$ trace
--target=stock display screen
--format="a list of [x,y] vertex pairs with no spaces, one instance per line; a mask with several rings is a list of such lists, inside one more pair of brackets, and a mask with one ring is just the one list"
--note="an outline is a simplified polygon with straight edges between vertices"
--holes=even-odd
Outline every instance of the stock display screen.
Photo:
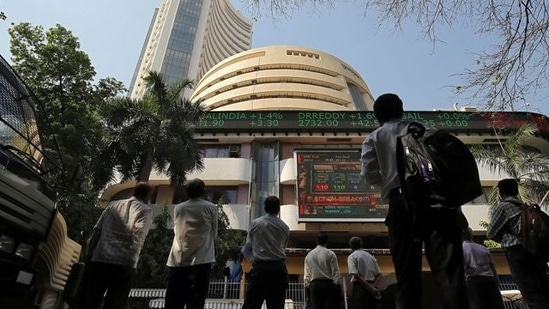
[[[238,130],[242,131],[246,130],[263,131],[275,129],[297,131],[317,130],[336,131],[371,131],[380,126],[372,111],[233,111],[231,112],[208,112],[205,116],[196,126],[197,130]],[[534,123],[541,131],[549,132],[549,119],[544,115],[521,112],[470,112],[448,111],[419,111],[404,112],[403,119],[413,120],[439,129],[460,130],[464,129],[475,130],[485,130],[495,128],[517,128],[526,122]]]
[[380,191],[369,191],[360,175],[360,150],[295,150],[294,157],[296,164],[296,182],[298,202],[298,222],[351,222],[382,221],[385,217],[388,206],[381,201]]

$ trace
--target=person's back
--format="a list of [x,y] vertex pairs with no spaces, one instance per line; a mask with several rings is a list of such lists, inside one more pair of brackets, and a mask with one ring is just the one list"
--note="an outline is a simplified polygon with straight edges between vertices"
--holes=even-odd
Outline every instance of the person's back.
[[[100,262],[127,266],[132,260],[133,264],[132,267],[136,268],[141,246],[135,241],[142,241],[148,232],[148,226],[152,223],[144,221],[152,219],[152,211],[150,207],[142,203],[134,197],[130,198],[111,202],[103,212],[101,222],[98,226],[100,236],[91,258],[92,262]],[[136,238],[136,233],[141,236]]]
[[499,288],[499,280],[498,280],[494,262],[491,253],[485,246],[475,243],[472,239],[472,232],[471,228],[467,228],[464,232],[463,251],[466,280],[467,292],[471,309],[504,309],[502,297]]
[[378,308],[381,295],[379,290],[374,286],[374,282],[381,274],[377,261],[371,254],[362,249],[362,240],[357,236],[351,238],[349,242],[352,252],[347,259],[348,271],[351,276],[352,292],[349,300],[351,309],[374,308]]
[[249,231],[249,235],[253,235],[253,260],[277,260],[286,258],[285,251],[289,235],[289,227],[275,214],[268,214],[265,215],[256,219],[250,224]]
[[285,264],[286,258],[285,250],[288,244],[289,236],[289,228],[278,216],[280,209],[280,200],[275,196],[268,196],[264,202],[264,208],[267,214],[252,221],[249,227],[246,244],[242,249],[243,256],[254,264],[247,277],[246,295],[242,309],[260,309],[265,300],[268,309],[283,309],[285,301],[285,293],[288,283],[288,272]]
[[174,240],[170,253],[167,265],[171,267],[186,266],[202,264],[215,262],[215,247],[214,242],[217,231],[217,206],[211,202],[201,199],[190,199],[174,207],[174,232],[177,236]]
[[98,309],[102,301],[105,297],[103,308],[107,309],[124,308],[125,306],[137,265],[140,253],[152,223],[152,209],[144,203],[149,199],[153,192],[154,188],[146,182],[140,182],[135,185],[132,198],[110,202],[95,225],[89,244],[88,252],[86,257],[89,261],[86,266],[82,294],[79,304],[80,309]]
[[514,203],[520,203],[519,195],[518,182],[514,179],[503,179],[498,182],[498,188],[501,201],[494,209],[491,214],[490,221],[487,230],[487,238],[501,242],[502,249],[504,248],[506,257],[513,279],[521,292],[523,298],[530,309],[549,308],[549,279],[547,275],[547,263],[538,257],[526,251],[522,246],[520,238],[520,208]]
[[207,295],[212,264],[215,263],[215,240],[218,229],[218,211],[216,205],[204,199],[206,194],[205,183],[199,179],[193,179],[186,184],[188,200],[176,206],[174,210],[174,236],[171,249],[167,260],[168,272],[168,279],[165,300],[165,309],[183,308],[192,309],[203,309]]
[[310,295],[313,308],[320,309],[325,308],[327,309],[338,308],[341,302],[340,274],[338,262],[336,254],[331,250],[326,247],[328,238],[326,234],[320,233],[317,239],[317,246],[306,255],[304,263],[304,281],[306,288],[310,288]]
[[396,138],[403,134],[408,122],[402,120],[404,112],[402,102],[396,94],[383,94],[374,101],[374,113],[381,126],[366,137],[362,145],[361,162],[361,173],[367,185],[381,189],[383,199],[390,205],[385,223],[388,227],[389,237],[389,244],[397,278],[396,293],[397,306],[402,309],[421,307],[422,299],[421,271],[422,249],[425,243],[425,254],[431,268],[442,303],[442,308],[468,309],[468,304],[463,271],[461,237],[461,225],[464,220],[459,208],[453,209],[444,208],[434,209],[429,207],[429,202],[421,203],[409,203],[403,193],[398,175],[396,160]]

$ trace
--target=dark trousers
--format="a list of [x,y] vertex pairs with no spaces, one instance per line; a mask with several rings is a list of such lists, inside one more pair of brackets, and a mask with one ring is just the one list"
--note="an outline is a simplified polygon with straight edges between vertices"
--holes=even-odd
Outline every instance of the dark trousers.
[[462,219],[457,210],[445,208],[439,209],[407,205],[403,195],[397,194],[391,197],[389,205],[389,211],[385,222],[388,227],[389,243],[397,279],[396,290],[396,302],[399,309],[422,308],[422,249],[424,244],[426,258],[430,266],[433,279],[438,290],[435,295],[440,295],[442,309],[469,309],[465,285],[461,233]]
[[506,248],[506,256],[511,273],[511,274],[521,293],[523,298],[530,309],[545,309],[549,308],[549,279],[547,276],[547,264],[540,259],[525,251],[521,245]]
[[504,309],[503,299],[499,289],[498,282],[496,278],[489,276],[472,276],[467,279],[466,284],[470,307],[470,309]]
[[186,267],[169,267],[168,280],[165,298],[165,309],[203,309],[207,295],[211,270],[211,264],[200,264]]
[[350,304],[349,309],[379,309],[381,305],[380,301],[375,299],[373,295],[359,282],[353,282],[352,293],[350,299]]
[[126,308],[126,304],[135,272],[133,268],[124,266],[104,263],[90,262],[86,266],[84,283],[80,301],[79,309],[95,309],[99,308],[104,296],[104,309],[113,309]]
[[264,300],[266,303],[267,309],[284,309],[285,299],[285,295],[288,284],[288,275],[284,260],[277,261],[257,261],[253,263],[253,266],[247,278],[247,282],[246,295],[242,309],[260,309]]
[[341,307],[342,294],[340,286],[334,284],[332,280],[328,279],[326,280],[313,280],[310,287],[311,289],[311,300],[312,308],[317,309],[336,309]]

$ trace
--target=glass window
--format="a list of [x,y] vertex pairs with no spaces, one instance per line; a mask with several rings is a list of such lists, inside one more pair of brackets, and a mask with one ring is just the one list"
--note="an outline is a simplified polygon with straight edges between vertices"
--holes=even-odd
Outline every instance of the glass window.
[[227,204],[236,204],[238,199],[238,187],[234,186],[221,186],[217,187],[207,187],[206,190],[207,199],[214,203]]
[[237,144],[205,144],[200,146],[202,151],[203,157],[206,158],[240,158],[241,150],[240,152],[241,146]]

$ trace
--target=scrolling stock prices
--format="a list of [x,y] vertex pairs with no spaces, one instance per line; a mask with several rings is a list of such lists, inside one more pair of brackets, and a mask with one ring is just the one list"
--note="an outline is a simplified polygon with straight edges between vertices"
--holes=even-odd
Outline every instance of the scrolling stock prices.
[[[307,130],[314,129],[337,130],[341,131],[348,130],[367,131],[375,129],[380,126],[372,111],[256,111],[235,111],[233,112],[208,112],[195,128],[199,130],[215,130],[219,129],[228,130],[270,130],[274,129],[293,130]],[[448,111],[426,111],[418,112],[404,112],[403,119],[416,121],[426,125],[442,129],[473,129],[482,130],[489,129],[493,126],[504,128],[517,128],[525,122],[532,122],[543,131],[549,131],[549,119],[544,115],[521,112],[470,112]]]

